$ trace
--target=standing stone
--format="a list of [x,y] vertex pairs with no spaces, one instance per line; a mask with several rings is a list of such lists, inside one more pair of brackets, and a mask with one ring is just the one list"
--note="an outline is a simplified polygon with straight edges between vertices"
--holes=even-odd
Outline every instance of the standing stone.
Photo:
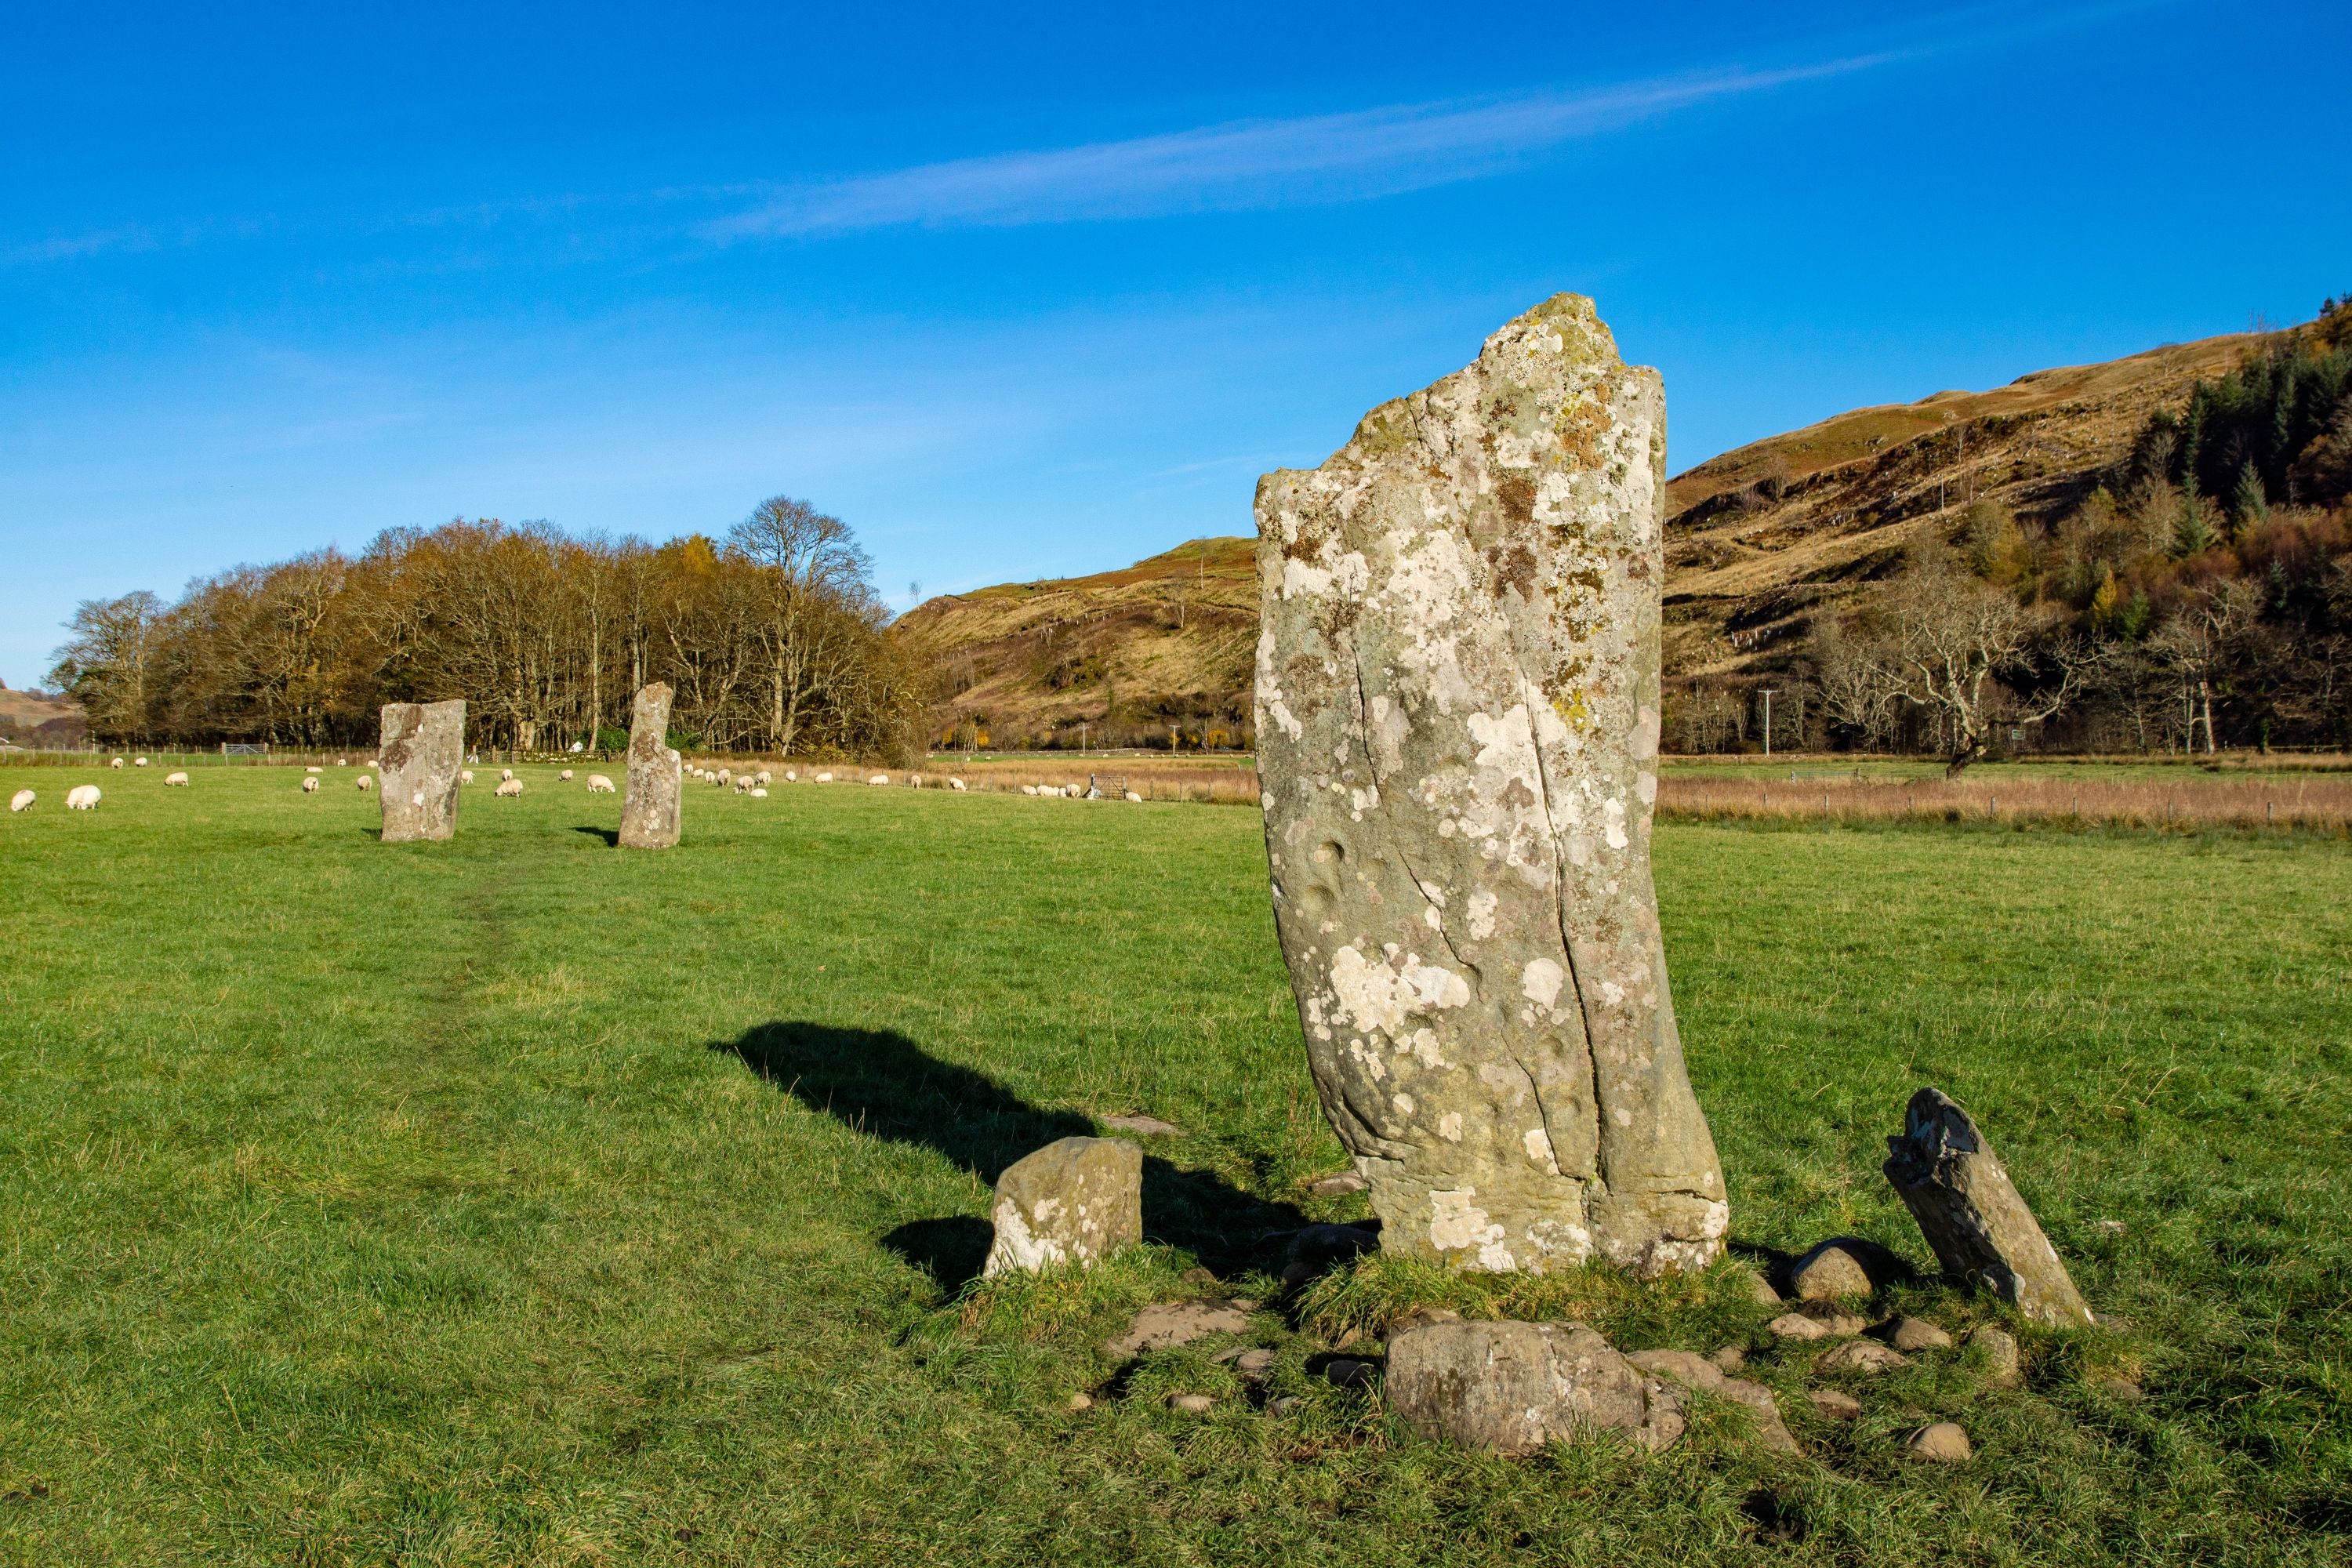
[[463,700],[425,704],[394,702],[382,708],[379,765],[383,842],[449,840],[454,835],[466,709]]
[[1676,1385],[1632,1364],[1590,1327],[1573,1322],[1458,1321],[1431,1323],[1391,1337],[1388,1345],[1386,1397],[1402,1416],[1424,1436],[1447,1439],[1479,1451],[1516,1456],[1535,1453],[1547,1444],[1612,1429],[1654,1451],[1669,1447],[1685,1430],[1684,1402]]
[[2053,1325],[2087,1326],[2095,1321],[2063,1263],[1980,1131],[1961,1107],[1935,1088],[1923,1088],[1908,1102],[1906,1134],[1890,1138],[1885,1173],[1904,1199],[1946,1272],[1956,1279],[1986,1284],[2033,1321]]
[[988,1276],[1015,1270],[1034,1271],[1072,1262],[1088,1265],[1141,1239],[1141,1150],[1127,1140],[1074,1136],[1059,1140],[1008,1166],[997,1180],[992,1217],[995,1236],[982,1271]]
[[617,842],[622,847],[655,848],[676,846],[682,829],[682,755],[666,743],[673,690],[667,683],[655,682],[639,689],[634,700],[621,824]]
[[1625,366],[1589,300],[1561,294],[1500,329],[1469,368],[1368,415],[1349,444],[1318,469],[1268,474],[1256,495],[1262,615],[1255,690],[1275,911],[1324,1110],[1369,1183],[1384,1248],[1469,1269],[1547,1271],[1600,1258],[1645,1275],[1702,1268],[1720,1254],[1729,1215],[1717,1152],[1687,1078],[1670,998],[1648,856],[1660,721],[1660,598],[1665,447],[1662,386],[1655,371]]

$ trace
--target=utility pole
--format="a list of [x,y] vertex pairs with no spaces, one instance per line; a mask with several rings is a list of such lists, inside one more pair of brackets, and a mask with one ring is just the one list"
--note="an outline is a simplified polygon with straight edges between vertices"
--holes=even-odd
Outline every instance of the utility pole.
[[1088,730],[1087,721],[1081,720],[1082,739],[1081,749],[1082,755],[1086,753],[1088,748],[1087,742]]
[[1764,723],[1763,728],[1764,755],[1769,758],[1771,753],[1771,700],[1776,692],[1775,689],[1760,689],[1760,694],[1764,700]]

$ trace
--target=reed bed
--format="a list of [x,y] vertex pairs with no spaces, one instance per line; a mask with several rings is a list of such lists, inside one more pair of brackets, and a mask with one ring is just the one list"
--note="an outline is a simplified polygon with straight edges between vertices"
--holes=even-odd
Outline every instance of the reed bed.
[[2200,773],[2175,780],[2102,780],[2060,775],[1940,780],[1687,777],[1668,773],[1662,778],[1657,805],[1660,816],[1681,819],[1916,820],[2028,822],[2137,826],[2288,826],[2341,831],[2352,826],[2352,779],[2320,774],[2234,777]]

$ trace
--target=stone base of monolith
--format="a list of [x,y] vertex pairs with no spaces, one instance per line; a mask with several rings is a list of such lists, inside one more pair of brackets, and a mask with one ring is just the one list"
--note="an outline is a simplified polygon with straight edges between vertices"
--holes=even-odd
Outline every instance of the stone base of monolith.
[[1127,1140],[1074,1136],[1059,1140],[1008,1166],[998,1178],[992,1212],[994,1237],[982,1272],[1034,1271],[1066,1264],[1089,1265],[1141,1239],[1141,1151]]
[[667,745],[667,738],[673,689],[666,683],[656,682],[640,689],[634,698],[621,825],[617,842],[621,847],[656,848],[676,846],[682,833],[682,754]]
[[1624,365],[1589,300],[1562,294],[1499,330],[1469,368],[1368,415],[1348,445],[1316,470],[1268,474],[1256,496],[1262,613],[1255,688],[1275,914],[1324,1109],[1367,1182],[1385,1249],[1476,1270],[1550,1270],[1600,1258],[1645,1275],[1704,1267],[1720,1254],[1729,1217],[1717,1155],[1686,1076],[1667,980],[1648,856],[1659,736],[1664,441],[1663,393],[1655,372]]
[[1417,1432],[1475,1450],[1513,1456],[1530,1455],[1551,1444],[1613,1430],[1653,1452],[1670,1446],[1685,1430],[1685,1400],[1678,1385],[1633,1364],[1588,1326],[1575,1322],[1445,1321],[1412,1328],[1389,1341],[1384,1393],[1389,1404]]
[[1906,1133],[1887,1140],[1891,1152],[1884,1172],[1906,1202],[1945,1271],[1955,1279],[1988,1286],[2033,1321],[2059,1326],[2088,1326],[2095,1319],[2056,1252],[1981,1131],[1960,1106],[1935,1088],[1917,1090],[1907,1106]]
[[383,842],[439,841],[453,837],[460,780],[466,706],[462,700],[426,704],[395,703],[383,706],[378,766]]

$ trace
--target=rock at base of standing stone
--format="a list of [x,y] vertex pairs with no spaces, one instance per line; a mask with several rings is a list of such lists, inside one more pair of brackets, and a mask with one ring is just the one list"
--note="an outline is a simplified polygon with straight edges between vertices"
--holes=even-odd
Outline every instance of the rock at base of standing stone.
[[1955,1423],[1940,1422],[1924,1427],[1911,1437],[1906,1447],[1907,1457],[1922,1461],[1947,1464],[1965,1464],[1972,1456],[1972,1447],[1963,1428]]
[[1664,410],[1657,373],[1626,365],[1589,299],[1561,294],[1498,329],[1468,368],[1368,414],[1347,445],[1317,469],[1265,475],[1255,498],[1262,618],[1255,681],[1264,811],[1277,926],[1322,1106],[1369,1185],[1384,1250],[1465,1270],[1556,1272],[1598,1258],[1645,1276],[1704,1268],[1721,1254],[1729,1214],[1717,1151],[1689,1081],[1675,1021],[1649,859],[1661,711]]
[[1104,1343],[1105,1352],[1114,1359],[1124,1360],[1151,1351],[1179,1347],[1217,1333],[1240,1334],[1247,1330],[1254,1303],[1234,1300],[1204,1299],[1180,1302],[1150,1304],[1137,1311],[1125,1333]]
[[1816,1372],[1874,1374],[1900,1368],[1908,1364],[1907,1358],[1898,1352],[1874,1341],[1857,1338],[1845,1341],[1822,1355],[1813,1364]]
[[1982,1351],[1987,1366],[1986,1385],[1996,1389],[2010,1390],[2021,1386],[2023,1380],[2020,1347],[2015,1338],[2005,1331],[1989,1324],[1973,1329],[1967,1336],[1966,1344]]
[[1517,1457],[1537,1452],[1547,1444],[1612,1430],[1654,1452],[1671,1445],[1684,1431],[1683,1396],[1672,1382],[1640,1371],[1584,1324],[1506,1321],[1431,1323],[1395,1336],[1389,1341],[1386,1388],[1389,1402],[1416,1432],[1476,1450]]
[[1317,1196],[1339,1196],[1365,1191],[1370,1184],[1360,1173],[1350,1171],[1320,1178],[1309,1185],[1308,1192]]
[[462,700],[426,704],[394,703],[383,706],[378,765],[383,842],[441,841],[454,837],[466,706]]
[[667,745],[667,739],[673,692],[668,684],[656,681],[639,689],[634,699],[618,846],[652,848],[674,847],[682,833],[683,761],[680,753]]
[[1141,1239],[1141,1152],[1139,1145],[1125,1140],[1073,1136],[1057,1141],[1008,1166],[997,1180],[993,1210],[994,1238],[982,1272],[1034,1271],[1067,1263],[1088,1265]]
[[1835,1389],[1820,1389],[1808,1392],[1808,1399],[1819,1415],[1827,1419],[1844,1421],[1856,1419],[1862,1415],[1862,1405],[1852,1395]]
[[1954,1342],[1948,1333],[1937,1325],[1923,1319],[1906,1316],[1895,1319],[1885,1326],[1887,1342],[1899,1352],[1912,1353],[1952,1348]]
[[1628,1353],[1626,1360],[1640,1370],[1672,1379],[1685,1387],[1738,1403],[1748,1408],[1758,1437],[1766,1447],[1785,1452],[1801,1452],[1800,1447],[1787,1427],[1770,1391],[1759,1384],[1729,1376],[1717,1360],[1692,1352],[1675,1350]]
[[1869,1294],[1891,1280],[1898,1271],[1893,1253],[1878,1244],[1850,1237],[1834,1238],[1819,1244],[1790,1267],[1790,1280],[1792,1294],[1800,1300],[1826,1300]]
[[1762,1274],[1752,1268],[1742,1268],[1737,1271],[1740,1281],[1740,1288],[1752,1300],[1760,1305],[1781,1305],[1783,1300],[1780,1293]]
[[1890,1153],[1884,1171],[1906,1204],[1946,1272],[1956,1279],[1984,1284],[2015,1305],[2028,1319],[2053,1325],[2088,1326],[2095,1321],[2061,1260],[1981,1131],[1960,1106],[1938,1090],[1926,1087],[1914,1095],[1906,1110],[1905,1134],[1888,1139]]

